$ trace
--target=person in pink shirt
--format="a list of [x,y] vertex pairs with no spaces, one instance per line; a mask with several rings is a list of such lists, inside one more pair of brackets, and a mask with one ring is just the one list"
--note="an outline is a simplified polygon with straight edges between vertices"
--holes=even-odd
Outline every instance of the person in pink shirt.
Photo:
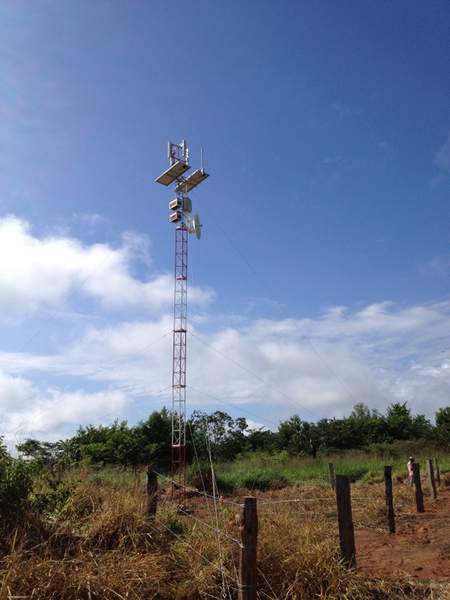
[[411,486],[413,486],[413,465],[415,461],[414,457],[412,456],[410,456],[407,463],[408,479],[408,484]]

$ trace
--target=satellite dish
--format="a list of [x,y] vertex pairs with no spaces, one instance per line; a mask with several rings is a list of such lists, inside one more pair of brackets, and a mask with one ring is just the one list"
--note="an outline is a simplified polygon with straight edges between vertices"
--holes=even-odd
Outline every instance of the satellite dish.
[[201,238],[201,231],[202,225],[200,221],[199,216],[200,215],[196,214],[193,219],[193,224],[194,232],[198,240],[199,239]]
[[191,234],[195,234],[198,240],[199,239],[201,238],[201,231],[202,225],[199,218],[198,214],[197,214],[192,217],[187,217],[185,223],[186,221],[186,226],[189,233]]

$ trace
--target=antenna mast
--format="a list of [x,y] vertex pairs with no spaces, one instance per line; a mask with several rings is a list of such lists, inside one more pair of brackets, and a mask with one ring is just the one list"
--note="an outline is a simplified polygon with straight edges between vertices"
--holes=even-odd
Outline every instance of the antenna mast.
[[202,168],[196,170],[186,177],[185,173],[190,169],[189,160],[189,150],[185,139],[179,144],[168,143],[168,152],[169,168],[154,181],[166,186],[175,184],[175,196],[169,203],[170,214],[169,219],[175,226],[174,296],[173,317],[172,385],[172,412],[171,457],[172,477],[183,493],[186,483],[186,377],[187,355],[186,349],[187,327],[188,254],[188,234],[195,234],[200,240],[201,226],[198,215],[191,217],[192,203],[188,196],[189,192],[197,186],[209,176]]

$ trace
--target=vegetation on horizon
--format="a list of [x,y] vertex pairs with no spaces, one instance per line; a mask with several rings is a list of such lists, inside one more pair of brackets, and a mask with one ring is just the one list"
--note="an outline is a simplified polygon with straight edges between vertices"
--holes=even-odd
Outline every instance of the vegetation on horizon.
[[[275,456],[282,455],[290,457],[316,457],[351,450],[369,450],[376,455],[393,452],[403,444],[402,451],[417,452],[416,448],[429,447],[446,450],[450,444],[450,407],[441,408],[436,413],[434,425],[423,415],[413,415],[406,403],[393,403],[383,415],[359,402],[348,417],[340,418],[322,419],[315,423],[304,421],[297,414],[280,423],[277,431],[249,427],[245,418],[233,418],[221,410],[210,414],[195,411],[187,423],[188,453],[189,462],[209,460],[209,451],[214,461],[225,462],[233,460],[244,453],[260,452]],[[38,464],[50,466],[66,466],[81,462],[90,464],[134,466],[153,463],[156,468],[165,470],[169,465],[171,430],[171,414],[165,409],[153,412],[146,420],[130,427],[126,422],[116,422],[108,426],[92,426],[80,427],[76,434],[70,438],[54,443],[28,439],[17,446],[20,455]]]
[[[210,414],[194,412],[187,425],[188,433],[189,480],[193,485],[211,488],[210,455],[215,464],[215,471],[219,488],[224,492],[240,489],[276,489],[302,482],[323,482],[327,476],[327,461],[334,462],[338,472],[349,475],[353,481],[379,482],[383,463],[393,464],[395,475],[402,477],[405,472],[405,457],[410,454],[425,458],[434,455],[442,455],[441,469],[450,469],[448,457],[450,441],[450,407],[438,409],[434,425],[422,415],[412,415],[406,403],[390,405],[384,416],[358,403],[347,418],[322,419],[316,423],[305,422],[296,415],[280,423],[278,431],[249,428],[245,418],[233,418],[220,410]],[[16,446],[22,458],[13,459],[0,443],[0,515],[20,511],[22,507],[53,505],[70,493],[56,485],[49,495],[37,493],[39,478],[48,471],[56,481],[63,470],[76,465],[90,465],[92,469],[101,469],[103,478],[108,477],[107,466],[132,467],[149,464],[162,471],[168,470],[171,423],[171,414],[165,409],[151,413],[146,421],[130,426],[125,422],[116,422],[111,425],[81,427],[73,437],[53,443],[30,439]]]

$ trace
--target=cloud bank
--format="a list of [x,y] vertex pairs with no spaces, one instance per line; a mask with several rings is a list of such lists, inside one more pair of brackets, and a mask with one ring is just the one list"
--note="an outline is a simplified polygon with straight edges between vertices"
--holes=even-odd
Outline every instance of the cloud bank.
[[[240,327],[228,326],[216,331],[202,331],[192,328],[189,337],[189,400],[191,407],[204,408],[217,404],[226,410],[234,409],[236,413],[250,409],[256,417],[266,415],[275,424],[280,419],[296,412],[309,419],[348,413],[354,403],[362,401],[382,411],[392,401],[408,401],[412,409],[432,416],[437,407],[450,403],[450,354],[445,345],[450,333],[450,302],[441,302],[428,305],[399,308],[390,303],[374,304],[355,311],[341,307],[332,308],[316,319],[251,320]],[[91,327],[73,343],[54,355],[36,355],[24,353],[1,353],[0,361],[9,375],[3,379],[3,403],[12,411],[5,423],[10,436],[20,422],[20,431],[56,432],[62,423],[77,425],[79,421],[86,422],[90,415],[109,415],[117,408],[130,407],[135,399],[148,399],[149,411],[169,401],[171,335],[171,321],[168,315],[154,321],[123,322],[102,328]],[[89,385],[95,384],[110,391],[95,394],[47,392],[47,396],[33,392],[32,384],[22,377],[35,373],[52,377],[75,377]],[[76,404],[89,406],[87,411],[68,407]]]
[[[148,281],[140,281],[130,273],[133,262],[147,257],[148,248],[145,236],[130,232],[124,234],[121,247],[114,248],[107,244],[86,245],[73,238],[61,236],[39,237],[33,235],[30,223],[13,216],[0,219],[0,254],[7,258],[0,263],[0,309],[3,315],[36,313],[41,308],[61,306],[74,294],[79,294],[98,301],[104,309],[124,309],[137,308],[152,311],[169,307],[173,296],[171,273],[156,274]],[[192,286],[190,298],[194,305],[206,306],[212,299],[213,295],[211,290]]]
[[[74,337],[48,352],[0,351],[0,431],[11,441],[32,435],[52,439],[89,422],[107,422],[116,417],[133,417],[135,403],[144,403],[147,412],[170,404],[172,274],[155,274],[147,280],[136,279],[131,268],[136,260],[151,268],[147,238],[128,232],[117,249],[107,244],[87,244],[64,235],[41,237],[34,235],[28,222],[11,216],[0,220],[0,251],[10,259],[0,264],[0,308],[6,316],[39,315],[44,308],[76,305],[80,298],[90,298],[107,318],[104,326],[85,315]],[[432,416],[437,407],[450,404],[450,300],[400,307],[388,301],[356,307],[332,306],[316,318],[252,319],[246,315],[222,315],[220,328],[212,328],[212,290],[197,287],[189,289],[193,310],[188,341],[188,395],[190,408],[222,409],[239,414],[251,414],[252,421],[276,423],[295,412],[308,419],[346,414],[357,401],[382,410],[392,401],[408,401],[413,410]],[[202,318],[196,318],[194,307],[202,307]]]
[[67,392],[51,388],[40,390],[30,381],[22,377],[12,376],[0,371],[0,398],[1,432],[10,446],[26,437],[34,436],[42,438],[50,438],[57,437],[67,425],[90,422],[100,422],[118,417],[122,414],[128,403],[127,395],[119,390],[107,390],[91,393],[81,390]]

